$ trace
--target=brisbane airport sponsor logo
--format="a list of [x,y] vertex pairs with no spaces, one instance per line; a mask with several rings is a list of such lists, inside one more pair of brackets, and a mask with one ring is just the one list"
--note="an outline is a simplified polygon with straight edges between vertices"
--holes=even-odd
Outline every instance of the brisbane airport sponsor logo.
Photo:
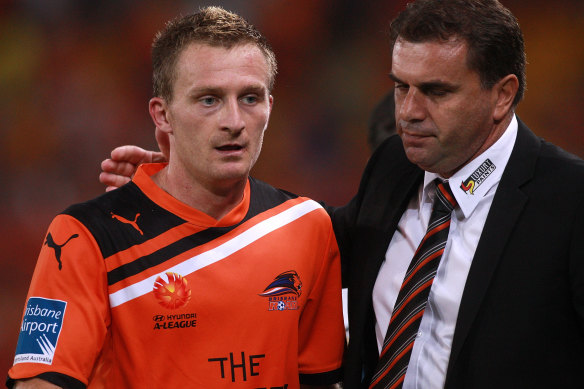
[[467,179],[462,182],[460,187],[465,193],[473,195],[479,186],[495,171],[496,167],[491,161],[490,159],[486,159]]
[[191,289],[186,278],[185,278],[179,274],[171,272],[167,272],[158,276],[155,281],[153,287],[153,294],[161,306],[171,310],[184,307],[190,301],[191,295]]
[[20,332],[15,355],[14,364],[23,363],[35,363],[52,364],[56,349],[58,340],[62,327],[67,303],[63,301],[38,297],[30,297],[26,306]]
[[155,330],[167,330],[171,329],[192,328],[196,327],[197,323],[197,313],[184,313],[182,314],[157,314],[152,317],[153,323],[154,323],[153,328]]
[[298,298],[302,293],[302,283],[297,272],[293,270],[290,270],[277,275],[274,279],[259,295],[268,299],[268,310],[271,311],[298,310]]

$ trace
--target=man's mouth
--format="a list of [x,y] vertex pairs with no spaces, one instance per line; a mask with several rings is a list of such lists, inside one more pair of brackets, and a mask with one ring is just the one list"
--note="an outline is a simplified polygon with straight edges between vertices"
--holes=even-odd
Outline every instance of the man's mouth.
[[217,150],[222,151],[238,151],[244,148],[242,147],[244,146],[233,144],[234,145],[229,144],[231,145],[225,145],[217,147]]

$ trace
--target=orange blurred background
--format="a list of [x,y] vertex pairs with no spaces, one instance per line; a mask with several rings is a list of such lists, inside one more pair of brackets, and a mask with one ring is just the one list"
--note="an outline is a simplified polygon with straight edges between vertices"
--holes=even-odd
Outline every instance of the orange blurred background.
[[[192,12],[202,5],[221,5],[246,17],[268,37],[276,52],[280,69],[274,92],[275,104],[261,157],[252,174],[274,185],[339,206],[353,196],[370,151],[366,141],[367,123],[371,110],[392,85],[387,75],[390,67],[387,35],[389,22],[407,2],[403,0],[262,0],[201,2],[197,1],[115,0],[0,0],[0,158],[2,169],[0,244],[0,371],[6,372],[12,363],[25,297],[36,259],[50,220],[67,206],[99,195],[105,188],[98,183],[99,164],[115,146],[132,143],[151,149],[155,144],[147,104],[151,92],[149,47],[154,35],[171,17]],[[584,94],[584,2],[577,0],[502,0],[518,17],[525,35],[528,59],[528,91],[517,112],[536,134],[584,158],[584,116],[582,101]]]

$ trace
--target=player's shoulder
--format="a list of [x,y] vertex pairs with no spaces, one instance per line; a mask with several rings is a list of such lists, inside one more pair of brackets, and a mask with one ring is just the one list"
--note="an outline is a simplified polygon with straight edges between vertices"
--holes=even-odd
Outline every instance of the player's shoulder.
[[96,241],[105,257],[117,252],[155,237],[172,228],[184,223],[185,220],[161,207],[144,194],[135,183],[131,182],[115,190],[107,192],[91,200],[73,205],[64,210],[60,215],[67,215],[77,220],[89,231]]
[[112,209],[123,207],[135,208],[139,207],[139,203],[143,201],[145,197],[135,184],[131,182],[115,190],[104,193],[92,199],[71,205],[61,212],[61,214],[69,215],[81,221],[87,220],[91,221],[95,221],[109,214]]
[[315,213],[326,220],[330,220],[328,215],[320,203],[305,196],[299,195],[283,189],[277,188],[260,180],[250,177],[250,189],[251,193],[250,206],[250,214],[258,214],[275,208],[288,209],[293,208],[299,212],[312,211],[318,211]]
[[273,186],[263,181],[256,178],[250,176],[249,180],[250,182],[250,187],[252,198],[257,198],[262,201],[268,203],[272,203],[275,205],[280,204],[291,199],[295,199],[301,196],[296,194]]
[[252,177],[250,177],[250,185],[251,197],[250,206],[269,209],[291,201],[294,203],[305,202],[307,201],[314,202],[314,200],[304,196],[299,195],[283,189],[275,187],[267,183]]

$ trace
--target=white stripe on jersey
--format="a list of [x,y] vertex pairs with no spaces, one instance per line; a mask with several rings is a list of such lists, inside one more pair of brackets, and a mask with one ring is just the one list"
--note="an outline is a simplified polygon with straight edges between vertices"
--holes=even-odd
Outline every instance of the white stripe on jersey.
[[188,259],[181,263],[169,268],[161,273],[152,276],[139,282],[135,283],[109,295],[110,305],[112,308],[123,304],[148,293],[152,292],[154,283],[157,277],[161,274],[168,272],[174,272],[179,274],[185,276],[221,260],[238,251],[257,240],[268,234],[321,207],[318,203],[312,200],[307,200],[261,222],[215,248],[197,255]]

